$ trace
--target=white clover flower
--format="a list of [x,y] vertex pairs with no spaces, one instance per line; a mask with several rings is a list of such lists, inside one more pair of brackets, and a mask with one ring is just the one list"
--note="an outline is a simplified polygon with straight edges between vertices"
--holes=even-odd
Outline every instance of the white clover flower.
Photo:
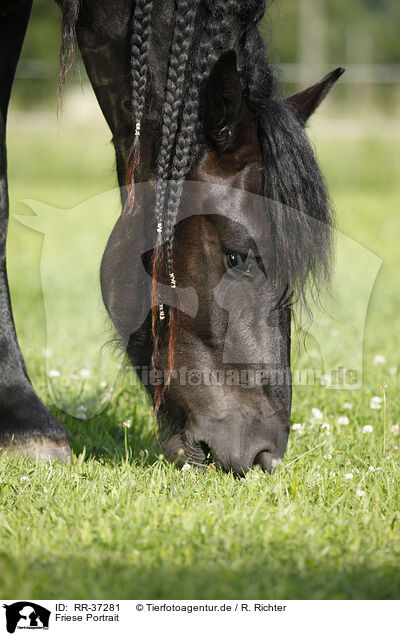
[[360,489],[359,488],[356,492],[356,494],[358,497],[362,497],[366,495],[366,492],[364,490]]
[[328,461],[330,461],[332,459],[332,455],[328,453],[324,455],[324,459]]
[[106,388],[107,386],[107,382],[105,381],[101,381],[100,383],[100,387],[102,388]]
[[387,361],[386,360],[385,356],[377,354],[373,359],[373,365],[376,366],[383,364]]
[[353,479],[353,473],[348,473],[344,475],[344,479],[346,480],[350,480]]
[[122,425],[124,428],[128,429],[130,428],[132,424],[132,420],[130,419],[126,420],[125,420]]
[[324,422],[321,427],[321,430],[324,430],[329,431],[330,429],[330,424],[326,422]]
[[80,375],[83,379],[88,379],[90,376],[90,370],[86,368],[82,369],[79,371]]
[[381,397],[377,396],[373,396],[370,402],[370,408],[374,410],[379,410],[381,409],[382,399]]
[[376,470],[374,466],[370,465],[368,470],[371,472],[375,472],[375,470]]
[[337,421],[339,425],[346,426],[349,424],[349,418],[346,416],[340,416]]
[[400,432],[400,425],[398,424],[396,424],[391,427],[391,429],[392,433],[396,436],[398,436]]
[[[183,473],[191,469],[191,465],[190,464],[186,462],[182,467],[182,469],[181,469]],[[242,478],[243,481],[246,479]]]
[[23,483],[29,482],[29,478],[27,476],[23,476],[20,478],[20,482]]
[[292,430],[294,431],[298,431],[298,432],[302,433],[304,429],[304,424],[300,423],[294,423],[292,426]]
[[351,410],[353,407],[353,403],[349,402],[345,402],[343,405],[343,408],[347,410]]
[[363,425],[362,432],[364,434],[368,434],[373,432],[373,426],[369,425],[365,425],[364,427]]
[[48,375],[52,378],[56,378],[60,377],[60,372],[58,370],[54,369],[53,369],[51,370],[50,370]]
[[320,409],[316,408],[312,408],[312,417],[316,420],[322,421],[323,419],[323,414]]

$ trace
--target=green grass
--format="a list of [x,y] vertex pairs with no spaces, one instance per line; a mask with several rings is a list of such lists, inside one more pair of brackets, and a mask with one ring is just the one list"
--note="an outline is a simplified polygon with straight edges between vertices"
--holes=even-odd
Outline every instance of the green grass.
[[[384,262],[371,296],[364,341],[364,382],[361,391],[337,391],[318,386],[295,388],[292,422],[305,423],[303,432],[292,431],[284,462],[273,476],[253,472],[242,481],[211,469],[203,473],[176,470],[161,456],[154,436],[152,413],[147,397],[129,382],[129,371],[122,371],[111,401],[100,415],[84,422],[57,409],[50,398],[42,349],[46,346],[46,330],[39,268],[42,236],[11,221],[9,248],[10,281],[19,336],[35,388],[70,430],[74,461],[72,466],[42,464],[14,458],[0,457],[0,596],[7,598],[325,598],[398,598],[400,594],[400,548],[399,439],[391,430],[400,420],[399,375],[392,367],[400,366],[398,317],[400,310],[398,290],[400,213],[398,209],[400,145],[377,139],[328,141],[321,138],[316,145],[344,232],[382,258]],[[59,138],[40,133],[10,132],[9,137],[10,193],[13,213],[27,214],[22,198],[38,199],[57,207],[73,207],[94,194],[114,186],[112,151],[104,132],[66,130]],[[99,402],[99,377],[94,373],[84,384],[81,378],[72,383],[68,375],[68,347],[62,342],[49,363],[62,371],[55,387],[73,404]],[[387,382],[386,448],[383,435],[383,410],[374,411],[368,406],[372,395],[382,396],[382,382]],[[312,407],[319,407],[331,429],[328,436],[318,421],[310,422]],[[134,419],[128,434],[129,453],[126,458],[123,420]],[[386,364],[373,367],[372,360],[376,354],[386,355]],[[349,415],[349,426],[340,426],[336,421],[340,415]],[[84,338],[77,327],[76,342],[84,347]],[[364,425],[373,425],[373,433],[362,433]],[[343,410],[345,401],[353,402],[352,410]],[[77,234],[88,228],[78,225]],[[352,295],[357,303],[357,288]]]

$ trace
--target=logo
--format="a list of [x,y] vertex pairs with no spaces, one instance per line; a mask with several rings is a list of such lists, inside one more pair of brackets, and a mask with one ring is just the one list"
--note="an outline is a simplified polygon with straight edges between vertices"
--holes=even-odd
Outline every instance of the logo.
[[7,605],[3,605],[6,612],[6,627],[8,632],[12,634],[14,633],[16,629],[48,629],[49,621],[51,612],[45,608],[39,605],[29,601],[22,601]]

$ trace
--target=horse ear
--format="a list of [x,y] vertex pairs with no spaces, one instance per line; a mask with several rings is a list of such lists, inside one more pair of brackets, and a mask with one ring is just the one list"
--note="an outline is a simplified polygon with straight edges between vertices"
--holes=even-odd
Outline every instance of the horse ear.
[[304,125],[329,92],[332,87],[345,71],[343,68],[338,68],[328,74],[316,84],[287,98],[286,102],[290,104],[297,114],[300,121]]
[[220,152],[234,150],[238,147],[243,113],[243,106],[245,102],[242,92],[239,73],[237,69],[236,53],[232,50],[223,54],[216,63],[208,79],[206,90],[206,105],[205,114],[208,136]]

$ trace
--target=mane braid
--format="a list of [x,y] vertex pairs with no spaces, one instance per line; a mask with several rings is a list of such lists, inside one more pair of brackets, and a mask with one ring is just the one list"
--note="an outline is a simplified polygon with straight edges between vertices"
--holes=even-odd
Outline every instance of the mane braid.
[[174,155],[172,159],[165,216],[165,234],[167,241],[167,262],[169,274],[173,273],[173,234],[183,190],[184,180],[191,168],[195,153],[200,121],[200,90],[212,67],[218,59],[229,38],[231,27],[238,9],[238,0],[208,0],[208,16],[193,55],[194,60],[189,80],[189,84],[182,109],[180,129],[177,136]]
[[135,121],[135,127],[134,138],[127,162],[127,177],[128,195],[124,211],[125,214],[132,211],[134,203],[134,191],[135,169],[138,168],[140,159],[140,140],[142,120],[145,107],[149,70],[150,24],[153,4],[153,0],[136,0],[133,16],[133,21],[131,35],[131,48],[130,67],[132,98],[132,108]]
[[[166,84],[161,126],[161,141],[158,156],[157,171],[156,199],[154,212],[157,232],[157,244],[154,252],[153,260],[152,303],[152,330],[154,346],[152,360],[152,365],[155,370],[158,365],[158,357],[161,323],[165,318],[164,305],[159,303],[157,292],[157,284],[159,275],[164,268],[164,261],[162,248],[164,229],[164,212],[171,158],[179,125],[179,117],[182,105],[190,51],[192,45],[196,16],[199,5],[198,0],[177,0],[174,15],[174,21]],[[169,308],[168,314],[169,332],[169,346],[168,366],[171,371],[174,364],[174,347],[177,330],[177,312]],[[163,392],[160,388],[155,394],[156,409],[158,410]],[[171,289],[176,286],[172,268],[169,268],[170,281]]]
[[[161,127],[161,141],[158,155],[155,215],[158,229],[163,220],[163,212],[171,157],[178,129],[180,109],[181,109],[190,50],[192,43],[196,16],[199,4],[198,0],[177,0],[174,16],[175,19],[169,60]],[[162,241],[162,232],[160,237]]]
[[[197,0],[177,0],[174,15],[173,32],[168,67],[161,127],[161,141],[158,156],[157,171],[156,199],[154,212],[157,230],[157,243],[155,261],[160,261],[160,251],[163,240],[164,221],[163,216],[169,171],[170,161],[178,128],[180,110],[184,92],[184,85],[186,76],[190,50],[192,42],[196,16],[199,4]],[[170,270],[170,277],[171,287],[174,287],[174,275]],[[163,319],[164,312],[161,304],[160,309],[160,319]],[[155,275],[152,283],[155,287],[157,283]],[[152,297],[156,298],[155,289]],[[154,319],[153,321],[153,333],[154,331]]]

